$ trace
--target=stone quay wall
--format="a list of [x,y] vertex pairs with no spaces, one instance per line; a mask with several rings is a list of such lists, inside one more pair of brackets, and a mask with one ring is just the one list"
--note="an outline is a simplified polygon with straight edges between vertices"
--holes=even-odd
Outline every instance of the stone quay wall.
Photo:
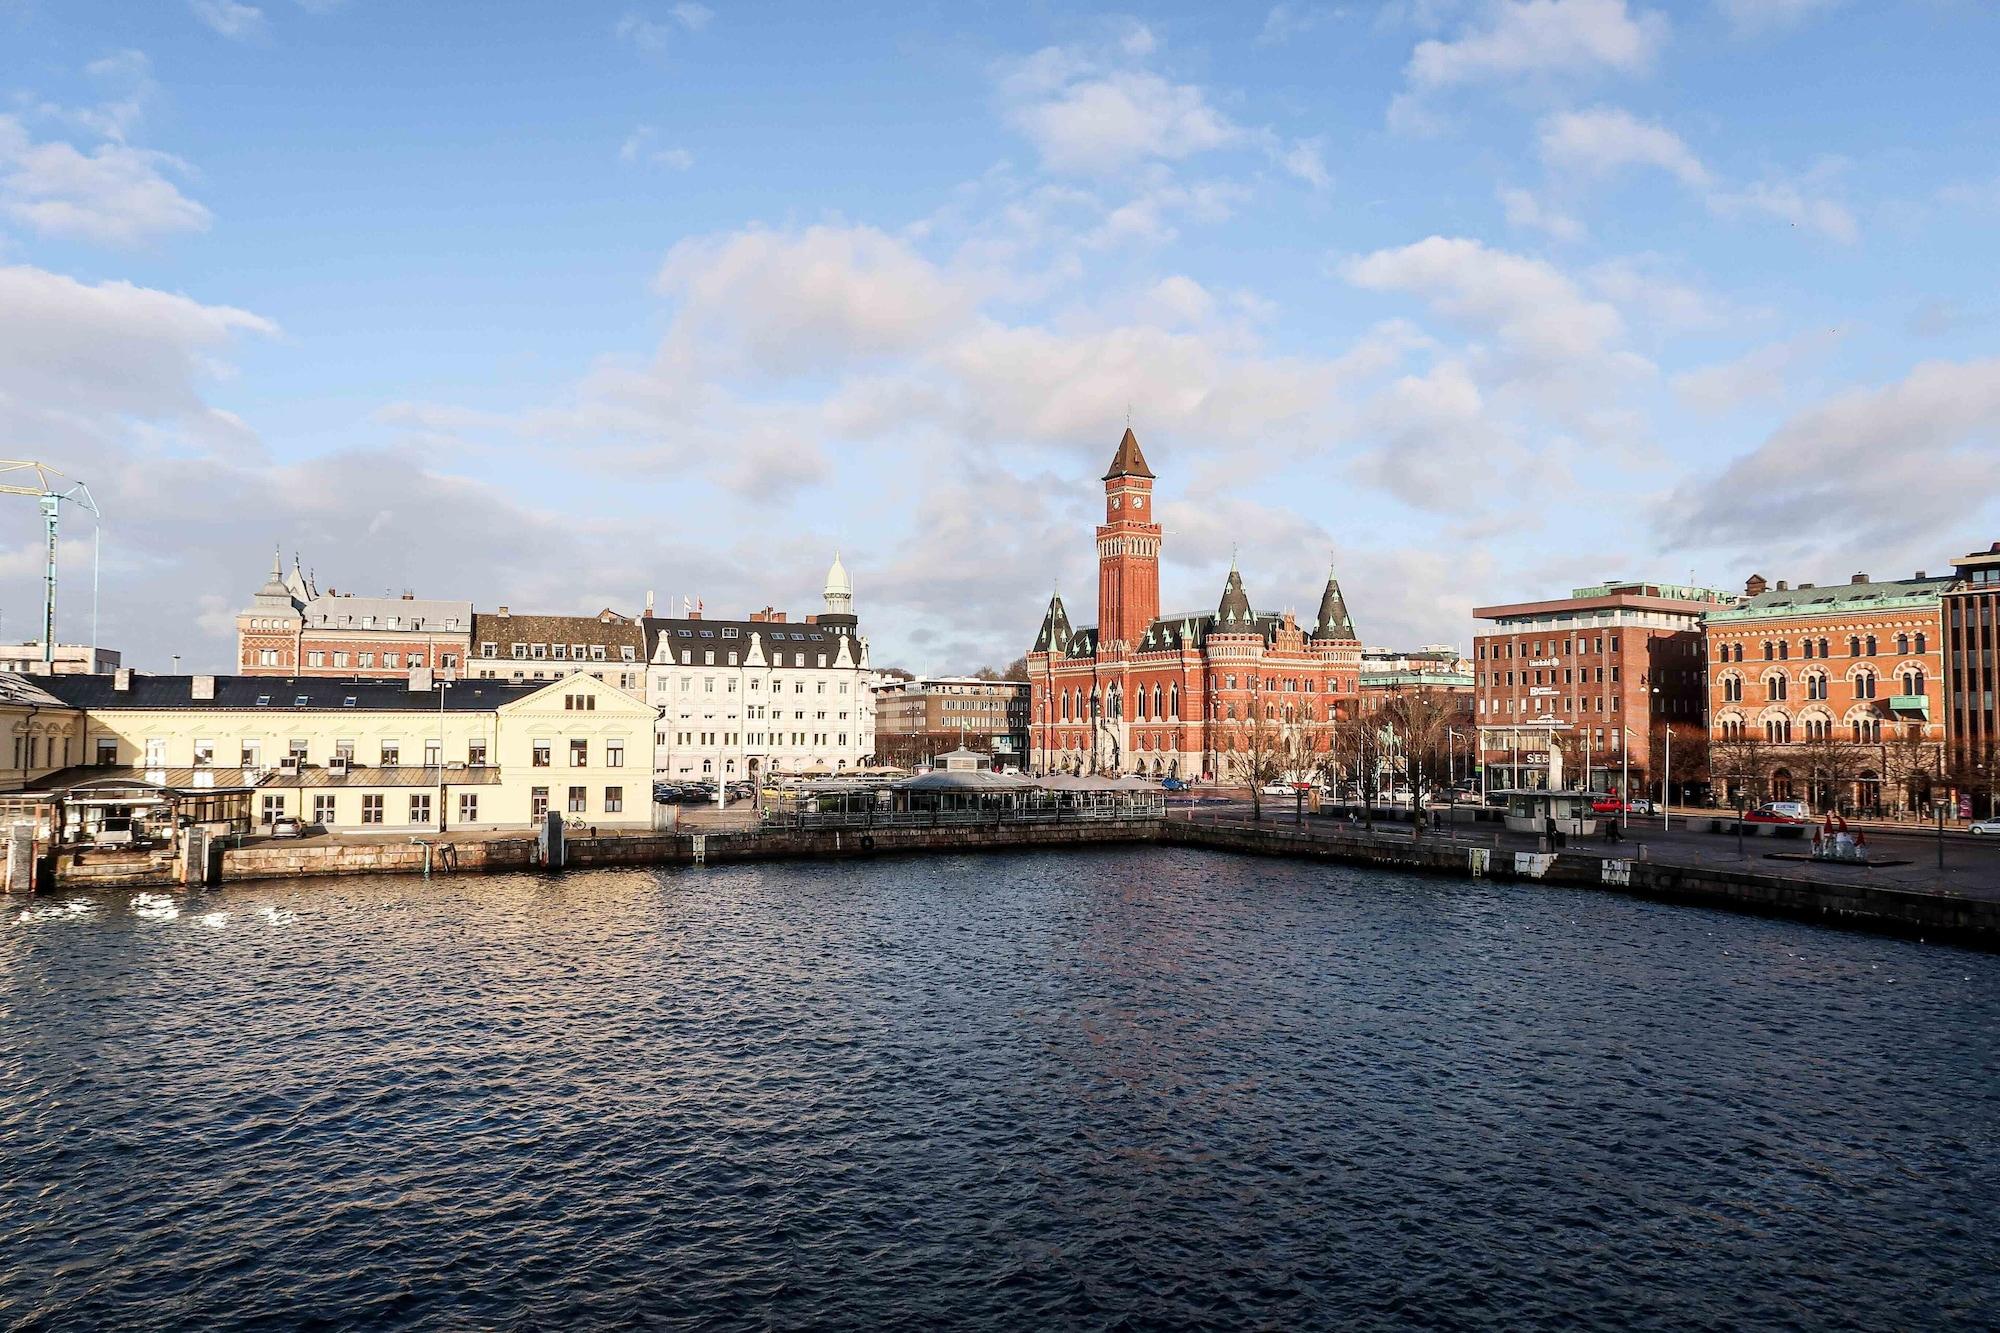
[[[1241,854],[1283,856],[1497,881],[1536,881],[1558,887],[1608,890],[1658,900],[1764,914],[2000,948],[2000,901],[1764,872],[1681,866],[1566,852],[1528,853],[1436,840],[1421,844],[1322,827],[1306,833],[1280,827],[1147,819],[1044,824],[617,834],[568,839],[567,868],[716,864],[756,861],[837,859],[899,854],[1153,843]],[[362,874],[419,874],[425,870],[426,847],[416,843],[310,840],[230,848],[215,855],[215,877],[223,881]],[[466,840],[430,849],[432,874],[535,870],[539,862],[536,839],[524,836]],[[105,878],[58,875],[58,883],[81,888],[139,883],[104,869]],[[172,882],[171,872],[151,882]]]

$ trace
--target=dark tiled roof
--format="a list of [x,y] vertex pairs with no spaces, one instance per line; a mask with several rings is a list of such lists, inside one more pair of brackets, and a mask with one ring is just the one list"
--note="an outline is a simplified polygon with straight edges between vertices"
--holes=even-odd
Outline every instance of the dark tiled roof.
[[747,650],[752,634],[761,636],[767,652],[780,650],[789,652],[826,651],[831,657],[843,638],[856,639],[852,621],[843,616],[839,621],[848,631],[840,634],[835,625],[798,621],[770,621],[650,618],[643,621],[646,655],[649,660],[656,652],[661,638],[671,638],[677,651],[681,648],[717,648],[726,644]]
[[1066,653],[1069,648],[1072,630],[1065,608],[1059,594],[1053,594],[1032,651],[1046,653]]
[[1337,580],[1330,569],[1328,580],[1321,599],[1316,625],[1311,635],[1315,641],[1356,639],[1354,627]]
[[564,645],[566,655],[573,645],[605,648],[607,661],[623,661],[621,649],[631,648],[634,661],[643,661],[647,651],[647,634],[638,621],[606,611],[596,616],[475,614],[473,618],[471,656],[480,657],[483,643],[495,643],[497,659],[512,659],[512,645]]
[[[194,675],[161,676],[132,672],[129,690],[117,691],[113,674],[51,676],[41,683],[48,692],[74,706],[98,710],[126,708],[153,709],[227,710],[266,708],[273,712],[300,710],[353,711],[439,711],[436,690],[412,690],[405,681],[231,676],[214,676],[214,699],[198,700],[193,697]],[[518,684],[484,679],[457,681],[444,691],[444,710],[454,712],[490,711],[547,687],[548,682]]]
[[1215,617],[1214,633],[1249,633],[1255,622],[1255,616],[1237,568],[1233,561]]

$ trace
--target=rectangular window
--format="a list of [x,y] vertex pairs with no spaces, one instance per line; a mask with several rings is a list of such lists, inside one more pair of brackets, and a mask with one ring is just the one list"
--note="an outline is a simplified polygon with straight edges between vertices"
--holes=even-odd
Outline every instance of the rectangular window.
[[439,767],[442,763],[442,741],[437,739],[427,739],[424,744],[424,764],[428,767]]
[[428,825],[432,817],[432,794],[427,792],[418,792],[409,794],[408,809],[408,822],[413,825]]
[[204,739],[194,740],[193,763],[195,767],[207,767],[213,764],[213,741]]
[[545,739],[538,739],[533,742],[532,763],[533,767],[551,767],[551,742]]
[[382,741],[380,749],[379,765],[386,768],[399,766],[400,760],[400,741]]
[[588,741],[581,739],[572,739],[569,743],[570,767],[588,767]]
[[365,825],[383,823],[384,803],[384,795],[377,793],[363,794],[361,801],[361,823]]
[[468,763],[473,766],[485,766],[488,762],[488,751],[487,742],[483,739],[468,741]]
[[332,663],[335,668],[346,668],[349,664],[349,654],[344,651],[337,651],[332,654]]
[[582,786],[570,786],[568,790],[566,809],[568,813],[579,814],[587,812],[587,788]]
[[478,818],[478,798],[477,793],[469,792],[460,792],[458,799],[458,818],[460,823],[475,822]]
[[265,793],[261,799],[262,817],[261,822],[268,825],[283,817],[285,812],[285,796],[281,793]]
[[388,669],[398,669],[401,665],[399,652],[388,652],[383,655],[383,666]]
[[614,787],[604,788],[604,803],[603,808],[605,813],[622,813],[623,805],[622,787]]
[[531,787],[531,818],[537,821],[542,820],[547,814],[549,802],[549,788],[545,786]]
[[624,767],[624,744],[622,740],[615,740],[606,742],[606,757],[605,762],[607,767]]
[[316,793],[313,798],[313,822],[322,825],[333,825],[336,821],[336,796],[331,793]]
[[240,766],[247,768],[255,768],[261,766],[261,741],[254,739],[245,739],[240,742],[239,749],[239,756]]
[[118,759],[118,743],[116,739],[99,737],[95,742],[97,766],[116,766]]

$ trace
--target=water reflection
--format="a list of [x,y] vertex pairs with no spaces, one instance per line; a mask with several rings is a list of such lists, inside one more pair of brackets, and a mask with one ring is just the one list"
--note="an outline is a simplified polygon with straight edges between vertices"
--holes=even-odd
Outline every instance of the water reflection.
[[9,907],[0,938],[0,1308],[28,1327],[299,1324],[314,1317],[435,1328],[657,1322],[728,1326],[1298,1324],[1511,1326],[1974,1325],[1996,1296],[1988,1239],[2000,1217],[2000,959],[1957,951],[1579,893],[1423,880],[1161,850],[481,879],[320,881],[190,895],[78,897]]

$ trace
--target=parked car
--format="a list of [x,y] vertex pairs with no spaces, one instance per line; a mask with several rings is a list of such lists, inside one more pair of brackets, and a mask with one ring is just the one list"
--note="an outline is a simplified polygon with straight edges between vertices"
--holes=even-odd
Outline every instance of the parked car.
[[1745,816],[1745,822],[1803,825],[1811,818],[1803,802],[1785,801],[1781,802],[1769,802],[1747,812]]
[[1651,815],[1657,813],[1654,803],[1648,798],[1644,797],[1632,797],[1626,804],[1627,813],[1637,815]]
[[274,838],[298,838],[303,836],[304,829],[300,821],[294,818],[285,817],[273,820],[270,836]]
[[1972,822],[1968,827],[1968,831],[1975,836],[2000,836],[2000,817],[1993,817]]
[[1174,792],[1183,792],[1191,789],[1192,784],[1184,780],[1170,776],[1162,778],[1162,786],[1165,791]]

